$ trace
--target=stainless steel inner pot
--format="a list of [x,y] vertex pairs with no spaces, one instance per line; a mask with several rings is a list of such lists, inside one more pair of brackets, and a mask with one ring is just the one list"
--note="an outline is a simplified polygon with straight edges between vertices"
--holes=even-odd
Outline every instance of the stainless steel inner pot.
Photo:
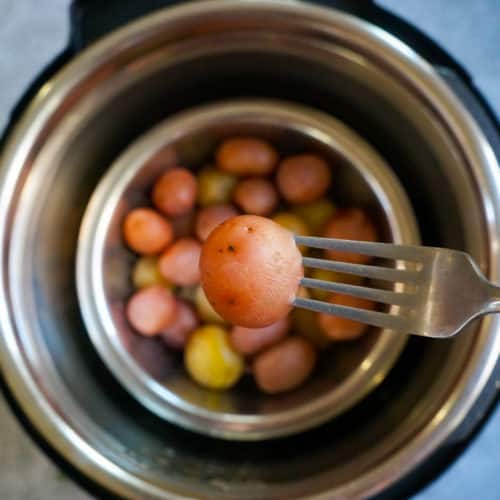
[[301,388],[280,396],[266,396],[245,379],[230,391],[216,392],[199,387],[186,373],[179,356],[164,347],[158,339],[143,337],[133,332],[125,319],[124,304],[132,292],[130,273],[135,257],[124,245],[121,238],[123,219],[132,208],[149,205],[148,198],[154,180],[167,168],[180,165],[195,169],[212,161],[214,148],[225,138],[237,135],[257,135],[272,142],[283,155],[314,150],[326,158],[334,171],[334,201],[345,206],[361,206],[367,209],[379,227],[384,240],[417,245],[419,241],[415,219],[404,191],[390,169],[372,148],[356,134],[331,117],[305,107],[276,100],[235,100],[206,105],[173,116],[136,140],[120,155],[100,182],[89,203],[80,231],[77,258],[78,295],[87,330],[103,360],[116,377],[136,398],[157,415],[179,425],[205,434],[233,439],[252,440],[282,436],[313,427],[341,413],[355,404],[372,389],[381,383],[401,352],[407,340],[404,334],[374,328],[356,342],[338,343],[323,353],[314,376]]
[[167,424],[142,408],[115,381],[92,348],[81,319],[75,289],[75,253],[78,230],[89,196],[110,164],[132,140],[158,122],[182,109],[224,98],[247,96],[285,99],[318,108],[348,124],[374,146],[394,170],[410,196],[425,243],[464,249],[473,255],[490,280],[499,281],[500,188],[497,160],[479,128],[433,69],[413,51],[381,29],[339,12],[292,1],[241,1],[215,0],[188,4],[155,13],[101,40],[43,86],[11,135],[1,158],[0,201],[0,313],[2,329],[0,356],[4,377],[27,417],[50,444],[84,474],[119,495],[137,498],[351,498],[378,494],[416,468],[457,431],[482,394],[498,359],[500,340],[498,318],[492,317],[474,324],[452,341],[412,339],[384,383],[352,410],[314,430],[291,437],[260,443],[235,443],[203,437]]

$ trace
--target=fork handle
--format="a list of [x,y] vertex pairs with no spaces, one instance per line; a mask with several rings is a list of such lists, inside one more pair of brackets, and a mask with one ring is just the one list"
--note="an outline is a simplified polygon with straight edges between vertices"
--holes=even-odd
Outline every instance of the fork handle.
[[500,286],[495,285],[491,283],[488,283],[488,298],[486,302],[486,306],[484,308],[481,312],[483,314],[500,313]]

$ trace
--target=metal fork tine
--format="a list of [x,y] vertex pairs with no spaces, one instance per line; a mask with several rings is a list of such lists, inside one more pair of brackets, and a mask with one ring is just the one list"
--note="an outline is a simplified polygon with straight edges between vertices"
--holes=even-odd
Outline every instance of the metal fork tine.
[[307,288],[313,288],[350,295],[370,300],[387,304],[410,306],[413,299],[411,295],[407,293],[400,293],[387,290],[376,289],[368,287],[346,284],[345,283],[333,282],[308,278],[302,278],[300,284]]
[[315,237],[308,237],[295,235],[295,241],[298,246],[306,246],[319,249],[333,250],[337,250],[372,256],[382,258],[397,260],[405,260],[421,262],[424,255],[428,255],[432,250],[422,247],[418,247],[403,245],[397,245],[386,243],[377,243]]
[[400,331],[410,333],[410,322],[403,316],[380,312],[337,305],[324,302],[312,299],[305,299],[301,297],[297,297],[294,302],[294,306],[318,312],[329,314],[364,323],[374,326]]
[[367,278],[376,279],[394,282],[416,282],[419,276],[418,271],[382,267],[369,265],[346,263],[347,262],[334,261],[323,259],[303,257],[303,266],[317,269],[321,269],[356,275]]

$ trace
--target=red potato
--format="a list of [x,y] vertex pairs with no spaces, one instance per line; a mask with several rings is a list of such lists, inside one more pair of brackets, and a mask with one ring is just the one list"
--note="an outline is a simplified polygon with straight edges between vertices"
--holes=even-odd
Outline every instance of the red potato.
[[190,171],[184,168],[175,168],[164,173],[156,182],[153,188],[152,196],[152,200],[155,206],[162,212],[167,215],[175,216],[189,212],[194,206],[197,194],[197,179]]
[[249,328],[260,328],[273,324],[289,313],[298,290],[300,280],[303,276],[302,257],[295,244],[292,233],[269,219],[251,215],[243,215],[227,220],[213,231],[203,246],[200,263],[202,285],[208,299],[214,308],[223,318],[232,323]]
[[238,215],[237,210],[232,205],[226,204],[216,205],[204,208],[199,211],[196,221],[195,229],[196,235],[200,241],[204,242],[216,227],[230,218]]
[[200,260],[201,246],[199,242],[193,238],[180,238],[166,250],[160,257],[158,263],[159,270],[163,277],[170,282],[182,286],[190,286],[195,285],[200,282],[199,260]]
[[[335,340],[353,340],[358,338],[365,333],[368,327],[366,324],[360,323],[355,321],[323,313],[318,314],[318,322],[320,327],[328,338]],[[338,294],[333,294],[329,300],[330,303],[343,306],[372,310],[375,308],[375,303],[368,300],[351,296]]]
[[[355,240],[373,242],[378,240],[378,234],[375,226],[363,210],[356,208],[350,208],[337,211],[327,224],[323,235],[328,238]],[[329,259],[361,264],[367,264],[372,258],[369,256],[363,255],[337,250],[329,250],[324,253]]]
[[176,298],[176,313],[174,321],[165,329],[160,333],[160,337],[165,343],[169,347],[173,349],[179,350],[183,349],[190,335],[199,325],[199,320],[193,308],[186,302]]
[[233,202],[242,209],[245,213],[264,216],[271,214],[278,204],[279,200],[278,194],[273,184],[268,180],[260,178],[251,178],[240,181],[237,185],[233,193]]
[[278,160],[278,154],[271,144],[263,140],[251,137],[237,137],[225,140],[219,147],[216,153],[216,162],[219,168],[226,172],[238,175],[265,175],[270,173],[274,168]]
[[326,161],[317,155],[305,154],[287,157],[278,166],[277,179],[278,188],[282,195],[289,203],[296,204],[300,204],[312,202],[318,200],[325,194],[329,187],[331,182],[331,171]]
[[154,285],[140,290],[134,293],[129,300],[126,307],[126,317],[135,330],[141,334],[147,336],[153,336],[158,334],[174,322],[176,313],[176,302],[174,297],[170,290],[161,285]]
[[230,341],[233,348],[242,355],[252,355],[274,344],[280,340],[286,335],[290,328],[290,319],[288,316],[266,327],[256,329],[252,329],[239,326],[234,326],[230,333]]
[[168,246],[173,239],[173,231],[172,226],[168,220],[163,217],[154,210],[147,208],[137,208],[128,213],[124,220],[123,229],[123,233],[126,244],[134,251],[140,254],[147,255],[151,255],[158,254]]
[[253,369],[255,380],[259,388],[264,392],[270,394],[275,394],[291,390],[302,384],[311,374],[315,366],[317,357],[316,352],[310,342],[300,337],[293,337],[286,339],[260,354],[256,358],[253,365]]

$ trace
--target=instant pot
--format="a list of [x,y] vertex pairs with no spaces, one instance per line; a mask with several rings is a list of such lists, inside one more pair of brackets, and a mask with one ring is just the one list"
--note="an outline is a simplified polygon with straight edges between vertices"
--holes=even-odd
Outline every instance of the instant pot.
[[81,316],[75,283],[75,260],[79,227],[89,199],[110,165],[132,141],[164,119],[195,106],[235,97],[289,100],[329,114],[353,129],[383,157],[404,187],[415,212],[424,244],[462,249],[471,254],[489,279],[500,283],[500,134],[492,114],[465,72],[450,57],[419,32],[369,1],[204,0],[174,4],[158,1],[75,2],[72,11],[72,37],[68,48],[37,80],[19,103],[3,142],[0,173],[0,355],[4,387],[12,406],[35,438],[73,474],[100,494],[132,498],[215,498],[219,499],[354,498],[406,496],[453,458],[485,418],[495,399],[499,380],[500,322],[495,316],[476,322],[451,341],[411,338],[387,378],[355,407],[311,430],[267,441],[237,442],[203,436],[164,422],[133,399],[107,370],[91,344]]

